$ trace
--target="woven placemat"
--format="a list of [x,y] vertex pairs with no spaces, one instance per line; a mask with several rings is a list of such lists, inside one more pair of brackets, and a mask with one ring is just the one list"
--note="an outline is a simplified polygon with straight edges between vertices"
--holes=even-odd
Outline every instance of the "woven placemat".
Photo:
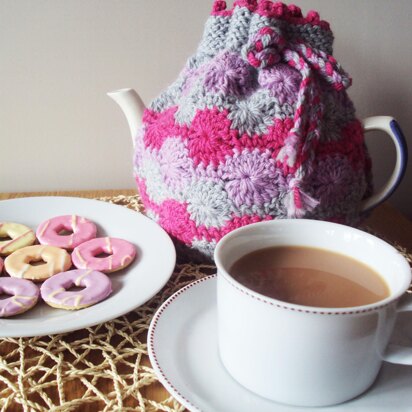
[[[164,400],[153,398],[153,389],[160,385],[149,362],[147,354],[146,336],[151,319],[158,307],[171,295],[186,284],[214,272],[214,265],[178,264],[171,278],[167,284],[157,295],[144,305],[124,316],[97,326],[70,333],[31,338],[15,338],[0,339],[0,411],[127,411],[184,411],[184,407],[171,397]],[[98,199],[125,206],[141,212],[143,208],[138,196],[118,196]],[[394,246],[412,263],[412,255],[399,245]]]
[[[206,265],[181,264],[176,266],[173,275],[165,287],[151,300],[131,313],[100,325],[74,332],[33,338],[12,338],[0,339],[0,411],[126,411],[183,411],[184,407],[171,397],[164,399],[153,399],[153,388],[160,385],[151,367],[147,354],[146,336],[151,319],[158,307],[171,295],[185,285],[206,275],[213,273],[215,267]],[[138,196],[118,196],[98,199],[125,206],[140,212],[143,208]]]

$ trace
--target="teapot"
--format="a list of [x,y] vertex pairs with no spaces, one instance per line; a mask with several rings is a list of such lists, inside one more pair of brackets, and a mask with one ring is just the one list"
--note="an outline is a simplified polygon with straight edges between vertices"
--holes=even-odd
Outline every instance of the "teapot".
[[[369,211],[387,199],[397,187],[402,179],[407,165],[407,148],[405,139],[397,121],[389,116],[368,117],[361,122],[356,119],[354,107],[346,92],[352,81],[332,55],[333,36],[328,23],[320,19],[316,12],[310,12],[304,17],[297,6],[262,0],[237,0],[229,11],[225,2],[218,0],[214,5],[197,52],[189,60],[176,81],[146,108],[138,93],[130,88],[107,93],[120,106],[129,124],[134,146],[134,175],[147,215],[160,224],[183,249],[203,258],[211,258],[217,241],[231,230],[251,223],[280,218],[305,218],[326,220],[356,226]],[[395,167],[387,182],[377,191],[373,190],[370,159],[364,140],[364,132],[383,130],[392,140],[396,149]]]

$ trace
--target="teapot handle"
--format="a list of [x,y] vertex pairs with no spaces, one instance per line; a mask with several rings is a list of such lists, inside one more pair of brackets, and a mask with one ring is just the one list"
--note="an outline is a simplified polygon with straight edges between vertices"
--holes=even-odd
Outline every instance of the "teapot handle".
[[363,127],[365,133],[370,131],[377,130],[383,131],[387,133],[395,144],[396,152],[396,163],[393,171],[390,177],[380,190],[362,202],[361,207],[361,211],[368,211],[388,199],[399,185],[405,173],[408,159],[408,152],[406,140],[398,123],[393,117],[387,116],[375,116],[373,117],[369,117],[363,120]]

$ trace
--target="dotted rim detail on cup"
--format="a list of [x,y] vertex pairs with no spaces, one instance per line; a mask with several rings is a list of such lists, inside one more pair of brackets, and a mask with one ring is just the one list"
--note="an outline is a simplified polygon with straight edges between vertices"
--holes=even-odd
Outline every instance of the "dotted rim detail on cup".
[[[304,309],[304,305],[300,305],[301,307],[296,307],[283,305],[275,302],[275,298],[273,301],[265,299],[263,295],[260,295],[258,292],[250,291],[254,293],[247,292],[247,290],[243,289],[230,280],[229,279],[227,274],[221,276],[226,282],[240,292],[254,299],[266,304],[282,309],[289,310],[295,312],[311,314],[322,315],[346,315],[361,314],[375,311],[383,308],[395,303],[397,299],[390,301],[380,305],[352,311],[344,310],[339,310],[345,308],[333,308],[337,311],[332,311],[320,310],[322,309],[316,310]],[[290,304],[293,305],[298,305],[296,304]]]

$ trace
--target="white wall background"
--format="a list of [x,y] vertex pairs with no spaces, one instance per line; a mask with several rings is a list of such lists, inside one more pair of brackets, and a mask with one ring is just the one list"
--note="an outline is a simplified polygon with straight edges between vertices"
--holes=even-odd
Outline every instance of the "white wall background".
[[[195,49],[201,37],[204,23],[211,9],[211,0],[0,0],[0,192],[18,191],[133,188],[131,152],[132,146],[127,124],[120,111],[104,93],[124,87],[132,87],[139,91],[144,101],[148,102],[176,77],[186,59]],[[322,18],[330,22],[335,35],[335,55],[354,80],[350,93],[361,118],[372,115],[392,115],[398,119],[412,149],[412,0],[296,0],[303,11],[318,10]],[[367,139],[373,157],[377,185],[383,182],[391,172],[394,150],[391,143],[382,134],[376,134]],[[411,170],[409,166],[405,179],[391,201],[412,219]]]

